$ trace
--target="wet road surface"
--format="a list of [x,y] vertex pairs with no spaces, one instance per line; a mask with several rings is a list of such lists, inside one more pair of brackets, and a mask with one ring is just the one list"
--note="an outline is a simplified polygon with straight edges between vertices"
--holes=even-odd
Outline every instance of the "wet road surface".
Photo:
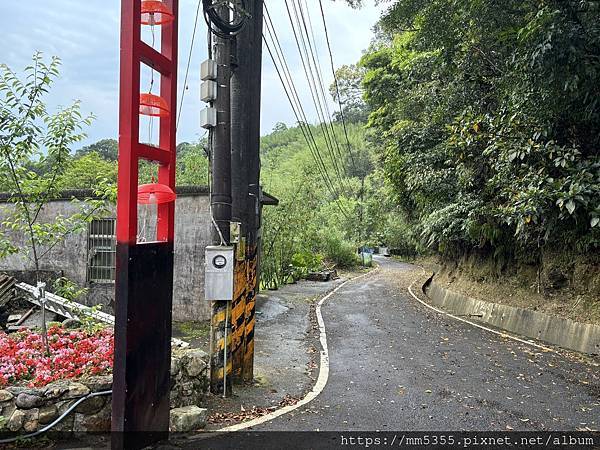
[[573,355],[548,352],[510,340],[441,315],[419,304],[395,283],[396,279],[414,267],[388,259],[379,258],[380,270],[345,286],[329,299],[322,310],[327,332],[330,362],[329,380],[323,392],[311,403],[254,429],[258,431],[275,430],[337,431],[348,430],[498,430],[597,430],[600,426],[600,368]]

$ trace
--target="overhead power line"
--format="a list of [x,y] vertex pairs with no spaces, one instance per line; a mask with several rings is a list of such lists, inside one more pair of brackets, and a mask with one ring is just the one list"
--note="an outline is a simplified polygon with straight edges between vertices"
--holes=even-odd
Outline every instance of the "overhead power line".
[[187,83],[192,56],[195,38],[197,27],[200,9],[202,0],[198,0],[193,30],[190,46],[187,62],[184,80],[183,89],[181,96],[177,118],[176,125],[176,129],[177,131],[181,116],[182,110],[185,94],[187,90]]
[[327,101],[323,91],[321,79],[317,77],[318,68],[316,67],[316,60],[308,31],[306,27],[302,27],[302,20],[295,0],[291,0],[292,7],[290,10],[289,1],[285,0],[286,8],[293,34],[310,90],[311,95],[320,123],[319,125],[322,131],[328,153],[339,183],[342,188],[347,189],[338,162],[338,158],[335,154],[335,137],[331,135],[326,115],[324,111],[324,105]]
[[267,36],[263,34],[264,41],[286,95],[298,122],[299,126],[308,145],[311,155],[315,161],[317,170],[323,180],[326,187],[335,200],[336,204],[345,217],[349,218],[347,212],[339,201],[339,194],[336,189],[328,172],[327,167],[321,155],[313,133],[306,116],[305,111],[299,96],[278,36],[273,24],[268,8],[265,3],[265,22],[267,34],[271,41],[270,45]]
[[326,38],[327,45],[329,53],[332,72],[334,78],[334,82],[339,106],[340,113],[340,117],[342,122],[346,141],[354,170],[357,172],[357,168],[349,139],[348,134],[346,123],[344,115],[342,102],[340,94],[339,85],[334,63],[326,20],[322,3],[322,0],[319,0],[319,5],[324,29]]

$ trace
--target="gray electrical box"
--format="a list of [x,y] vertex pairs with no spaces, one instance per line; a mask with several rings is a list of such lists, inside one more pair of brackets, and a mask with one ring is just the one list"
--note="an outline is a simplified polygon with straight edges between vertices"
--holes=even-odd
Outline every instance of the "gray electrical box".
[[217,64],[215,60],[207,59],[201,63],[201,80],[217,80]]
[[206,107],[200,111],[200,124],[202,128],[209,129],[215,127],[217,124],[217,109],[210,107]]
[[234,247],[230,246],[207,246],[205,252],[205,299],[209,301],[233,301],[234,276]]
[[217,99],[217,82],[210,80],[206,80],[201,83],[201,100],[204,102],[211,102]]

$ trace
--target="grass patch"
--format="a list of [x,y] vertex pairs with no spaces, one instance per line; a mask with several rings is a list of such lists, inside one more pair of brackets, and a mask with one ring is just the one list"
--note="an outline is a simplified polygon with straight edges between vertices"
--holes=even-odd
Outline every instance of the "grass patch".
[[210,323],[207,321],[203,322],[188,321],[184,322],[178,322],[173,324],[183,336],[183,339],[186,340],[196,339],[209,338],[210,330]]

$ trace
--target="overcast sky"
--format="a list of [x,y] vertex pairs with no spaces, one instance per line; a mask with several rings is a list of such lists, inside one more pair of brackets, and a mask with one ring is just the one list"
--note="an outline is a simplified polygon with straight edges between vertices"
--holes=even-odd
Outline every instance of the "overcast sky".
[[[83,112],[92,112],[97,118],[88,131],[88,138],[83,144],[94,142],[101,138],[117,138],[120,2],[116,0],[28,0],[10,1],[2,0],[3,33],[0,61],[19,71],[29,64],[31,56],[37,49],[47,56],[56,55],[62,59],[61,77],[51,92],[48,103],[51,108],[68,104],[75,99],[81,100]],[[328,24],[335,65],[355,63],[369,44],[372,34],[371,29],[379,16],[379,11],[370,0],[361,10],[350,9],[343,1],[323,0]],[[198,124],[199,110],[203,105],[199,99],[199,64],[206,56],[206,25],[200,15],[185,100],[178,135],[178,142],[196,140],[204,133]],[[266,134],[280,121],[292,125],[295,120],[267,52],[263,56],[262,134]],[[312,105],[283,0],[266,0],[304,104]],[[193,29],[197,0],[180,0],[179,91],[183,89],[183,80]],[[326,87],[331,83],[332,77],[321,24],[317,0],[306,0],[310,6]],[[315,108],[309,105],[306,110],[310,120],[316,120]]]

